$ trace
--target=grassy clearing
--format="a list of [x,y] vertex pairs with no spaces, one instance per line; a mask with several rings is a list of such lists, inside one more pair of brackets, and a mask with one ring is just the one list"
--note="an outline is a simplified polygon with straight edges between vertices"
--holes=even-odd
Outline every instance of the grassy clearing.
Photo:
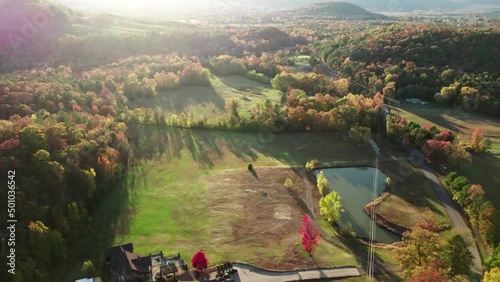
[[480,183],[485,191],[485,197],[493,203],[497,209],[500,209],[500,188],[497,186],[500,182],[500,176],[498,172],[500,167],[500,156],[490,155],[475,155],[473,158],[472,165],[467,169],[463,172],[458,172],[464,175],[473,183]]
[[452,131],[456,132],[460,131],[466,133],[470,133],[476,128],[480,128],[487,137],[491,139],[493,143],[493,147],[492,151],[496,153],[500,153],[500,119],[490,117],[475,113],[471,113],[458,110],[454,110],[450,108],[440,108],[403,103],[401,108],[393,108],[391,112],[397,113],[405,117],[410,121],[418,122],[422,125],[426,123],[431,126],[435,126],[439,128],[446,128]]
[[[369,146],[360,146],[340,141],[339,133],[296,133],[276,134],[262,141],[260,134],[201,130],[189,130],[148,128],[144,131],[130,132],[132,141],[134,133],[144,137],[135,148],[136,154],[144,156],[140,165],[137,161],[124,187],[118,187],[107,197],[94,215],[91,231],[69,250],[67,263],[61,266],[54,281],[66,281],[80,278],[79,271],[84,260],[91,259],[105,278],[109,270],[103,263],[102,251],[107,247],[122,243],[133,242],[138,252],[145,254],[162,250],[168,254],[180,253],[189,260],[193,253],[201,248],[207,251],[208,258],[213,264],[228,260],[240,260],[265,266],[280,268],[307,267],[313,263],[302,248],[298,232],[303,214],[283,187],[284,179],[290,177],[300,189],[300,177],[285,167],[303,164],[312,158],[318,158],[325,161],[363,159],[374,154]],[[316,251],[315,258],[321,266],[338,265],[358,265],[354,256],[322,240],[321,246]],[[250,162],[254,164],[259,181],[245,169]],[[269,195],[264,197],[262,191]]]
[[[378,214],[395,223],[405,227],[413,227],[417,221],[425,218],[426,216],[433,215],[436,222],[443,226],[450,226],[451,222],[445,210],[428,184],[426,178],[421,171],[420,168],[414,167],[407,161],[394,160],[386,162],[382,162],[380,165],[382,169],[392,180],[390,195],[377,205]],[[398,158],[404,157],[397,152],[384,149],[384,155],[391,157]]]
[[150,108],[159,108],[167,113],[186,113],[191,112],[196,113],[208,118],[214,118],[226,114],[224,107],[226,98],[238,98],[242,100],[240,114],[243,117],[250,117],[251,109],[254,105],[263,103],[268,99],[274,102],[279,102],[281,98],[281,92],[273,89],[270,84],[263,84],[253,81],[241,76],[218,77],[214,76],[211,79],[211,86],[191,86],[169,91],[160,91],[156,97],[145,98],[129,101],[129,108],[145,107]]

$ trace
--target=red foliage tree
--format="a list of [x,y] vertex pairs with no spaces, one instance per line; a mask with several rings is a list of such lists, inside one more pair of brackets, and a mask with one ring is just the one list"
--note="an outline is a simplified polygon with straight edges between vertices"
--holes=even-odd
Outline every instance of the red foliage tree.
[[319,244],[319,231],[315,226],[312,221],[310,217],[306,215],[303,219],[302,222],[302,229],[301,227],[300,232],[302,235],[302,243],[306,252],[308,252],[311,256]]
[[431,162],[436,160],[438,159],[446,144],[449,144],[449,142],[434,140],[428,140],[424,145],[422,149],[422,150],[427,161]]
[[452,142],[454,140],[454,136],[452,132],[448,130],[442,130],[439,134],[437,140],[443,141],[447,141]]
[[414,275],[410,281],[413,282],[444,282],[448,281],[448,278],[436,268],[427,268],[420,271],[419,271]]
[[206,257],[204,252],[202,251],[198,251],[193,257],[191,261],[193,268],[194,266],[197,270],[202,271],[202,270],[207,268],[209,264],[209,262]]

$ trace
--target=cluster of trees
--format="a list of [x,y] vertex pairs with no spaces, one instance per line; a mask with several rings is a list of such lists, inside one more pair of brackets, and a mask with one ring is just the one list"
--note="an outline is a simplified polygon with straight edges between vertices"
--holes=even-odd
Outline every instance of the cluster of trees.
[[[500,89],[499,51],[494,42],[499,40],[500,36],[498,29],[459,29],[440,25],[409,23],[398,23],[335,36],[331,39],[326,39],[317,44],[314,56],[320,58],[341,75],[352,79],[366,86],[372,91],[384,91],[384,95],[398,99],[415,97],[426,100],[433,100],[448,105],[463,105],[464,110],[479,111],[493,115],[498,115],[500,107],[498,96]],[[359,87],[359,94],[368,91]]]
[[[341,198],[338,193],[334,191],[330,192],[326,192],[330,188],[330,184],[328,180],[321,171],[316,177],[316,181],[319,192],[322,197],[319,202],[320,213],[329,223],[334,224],[340,219],[342,206],[341,203]],[[309,165],[309,167],[315,163],[315,159],[305,165],[307,170]]]
[[211,58],[209,62],[210,67],[218,74],[223,76],[234,75],[244,75],[249,79],[265,84],[270,83],[270,78],[264,74],[258,72],[254,69],[247,70],[247,68],[243,62],[242,63],[243,59],[239,59],[235,57],[226,55],[222,55],[220,56]]
[[247,56],[241,59],[247,70],[253,70],[257,72],[257,73],[261,73],[268,77],[274,77],[282,72],[291,72],[286,66],[290,65],[290,61],[286,57],[288,53],[281,51],[281,50],[273,54],[265,52],[258,56],[253,55]]
[[285,47],[294,46],[298,44],[302,45],[306,45],[310,42],[300,35],[292,36],[288,33],[276,27],[253,27],[241,29],[229,26],[222,29],[222,31],[232,39],[235,45],[234,49],[234,55],[239,55],[250,52],[259,56],[264,52],[282,49]]
[[131,99],[156,96],[158,91],[171,90],[185,86],[210,85],[210,74],[209,70],[203,67],[197,57],[189,58],[185,56],[180,57],[178,53],[172,53],[168,55],[142,56],[132,57],[122,60],[107,67],[99,68],[95,68],[89,71],[83,72],[81,85],[84,90],[91,91],[109,91],[114,94],[120,96],[124,96]]
[[[126,171],[129,154],[129,144],[127,134],[127,125],[112,118],[96,114],[72,111],[68,112],[62,111],[52,114],[43,109],[29,116],[12,115],[9,119],[0,120],[0,171],[14,170],[22,172],[16,179],[17,186],[23,188],[17,191],[17,200],[20,204],[16,208],[18,222],[16,232],[17,259],[19,263],[16,268],[16,275],[28,281],[43,281],[47,280],[49,270],[65,259],[67,246],[75,241],[86,232],[91,219],[90,215],[97,208],[101,198],[122,180]],[[1,220],[6,220],[4,213]]]
[[[309,95],[313,95],[317,93],[333,93],[333,79],[328,77],[324,75],[313,73],[300,73],[282,72],[274,77],[271,81],[273,88],[284,92],[290,89],[301,89]],[[341,95],[341,93],[335,93]]]
[[444,239],[438,234],[438,227],[432,218],[425,219],[427,220],[417,222],[416,226],[403,234],[403,246],[395,250],[396,252],[396,258],[402,271],[402,275],[406,278],[412,278],[412,281],[448,281],[448,278],[452,278],[463,275],[468,275],[473,256],[467,248],[471,243],[462,235],[457,233],[451,234],[448,238]]
[[246,69],[242,62],[237,58],[232,56],[224,55],[219,56],[211,58],[209,62],[212,69],[217,73],[223,76],[232,75],[243,75],[247,73]]
[[459,175],[455,172],[450,172],[446,178],[446,182],[451,189],[454,201],[458,203],[463,209],[470,220],[470,222],[476,226],[482,236],[490,246],[495,247],[500,243],[500,212],[495,208],[491,202],[484,197],[484,191],[481,185],[477,184],[471,184],[467,178]]
[[350,140],[359,143],[368,143],[371,137],[371,130],[369,127],[361,126],[354,126],[350,128],[349,132],[349,136]]
[[9,74],[0,80],[0,118],[8,120],[11,115],[29,116],[38,111],[44,110],[52,114],[62,111],[69,111],[84,112],[106,116],[115,116],[126,103],[128,99],[153,96],[157,95],[157,91],[170,90],[184,86],[195,85],[210,85],[210,72],[202,66],[196,57],[189,59],[185,57],[181,57],[176,53],[163,56],[141,56],[131,57],[105,67],[91,69],[80,74],[74,73],[70,67],[47,68],[22,72],[20,75]]
[[[121,113],[117,116],[119,120],[129,124],[154,125],[187,128],[214,128],[228,130],[239,130],[254,131],[264,129],[286,131],[321,131],[336,130],[348,132],[352,126],[362,126],[377,130],[381,117],[380,111],[382,103],[382,99],[380,95],[371,98],[350,94],[343,98],[337,100],[328,95],[317,94],[313,97],[309,97],[283,105],[279,103],[273,103],[269,100],[262,104],[255,105],[251,110],[251,118],[244,118],[239,115],[240,103],[238,99],[229,99],[225,105],[230,117],[222,116],[213,119],[209,119],[197,113],[166,114],[158,110],[147,108],[138,108],[131,110],[125,107]],[[293,100],[292,94],[298,91],[292,90],[287,94]]]
[[468,137],[462,134],[454,135],[450,130],[440,130],[434,126],[430,127],[428,125],[420,126],[420,124],[413,122],[408,122],[405,118],[398,115],[391,114],[387,118],[387,131],[388,137],[402,142],[403,146],[411,145],[421,149],[427,161],[431,162],[436,161],[442,161],[446,162],[450,165],[461,169],[466,167],[471,164],[472,158],[471,152],[485,152],[491,150],[491,140],[485,137],[483,133],[480,129],[474,129]]

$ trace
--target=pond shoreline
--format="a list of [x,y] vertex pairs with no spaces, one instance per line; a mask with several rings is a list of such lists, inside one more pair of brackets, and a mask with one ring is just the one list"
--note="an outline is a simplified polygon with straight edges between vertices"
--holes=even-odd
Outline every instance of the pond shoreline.
[[[363,159],[356,161],[326,163],[317,164],[310,173],[310,179],[315,182],[317,172],[323,170],[334,169],[365,168],[377,170],[385,176],[384,170],[376,168],[373,162],[367,159]],[[377,216],[376,224],[379,229],[389,233],[398,238],[393,242],[385,242],[385,238],[378,242],[375,238],[375,242],[381,246],[394,244],[395,243],[401,241],[401,234],[405,232],[408,229],[397,225],[384,218]],[[359,208],[356,204],[356,209],[362,213],[356,212],[357,216],[362,216],[364,217],[368,215],[369,223],[372,219],[370,216],[371,209],[377,201],[383,200],[383,196],[389,193],[384,193],[374,202],[370,202],[373,200],[363,197],[362,204]],[[357,233],[356,239],[365,243],[369,241],[368,237],[370,232],[368,229],[368,223],[363,220],[364,231],[358,233],[357,230],[352,230]],[[341,190],[344,193],[353,193],[348,190],[346,191],[342,185],[343,188],[337,192],[342,196]],[[356,183],[357,179],[351,175],[350,183]],[[362,181],[363,185],[367,185],[366,177],[361,177]],[[348,198],[352,201],[354,196],[351,194]],[[359,192],[365,192],[358,189],[355,190]],[[379,188],[381,184],[379,178]],[[350,205],[348,201],[347,203],[348,207]],[[372,184],[368,184],[371,188]],[[380,235],[384,237],[388,235]],[[371,176],[369,182],[371,183]],[[351,218],[347,221],[353,220]],[[379,238],[378,235],[375,237]]]
[[[409,228],[400,225],[395,223],[384,217],[378,213],[376,213],[376,216],[375,221],[377,225],[397,235],[402,236],[403,233],[410,230]],[[387,192],[383,194],[373,202],[367,204],[364,209],[365,213],[371,218],[373,219],[372,214],[373,208],[381,202],[391,194]]]

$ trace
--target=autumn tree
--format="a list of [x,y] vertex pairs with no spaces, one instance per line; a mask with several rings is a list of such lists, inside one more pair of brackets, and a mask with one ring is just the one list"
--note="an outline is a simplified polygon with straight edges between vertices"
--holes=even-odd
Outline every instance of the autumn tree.
[[339,220],[342,207],[341,202],[341,198],[338,194],[337,192],[333,191],[332,192],[325,196],[321,198],[319,203],[320,209],[320,214],[326,218],[328,222],[332,223],[332,224]]
[[198,271],[202,271],[208,267],[209,263],[208,259],[206,257],[205,253],[202,251],[198,251],[193,257],[191,261],[193,267],[197,269]]
[[399,266],[402,271],[403,276],[407,277],[411,277],[413,271],[420,267],[425,267],[434,263],[436,263],[444,247],[444,242],[437,233],[423,228],[416,227],[409,231],[405,232],[403,235],[404,246],[396,250],[396,258],[399,263]]
[[470,140],[470,145],[472,150],[476,152],[485,152],[491,150],[491,141],[489,138],[485,138],[482,130],[478,128],[477,128],[471,133]]
[[359,143],[366,143],[370,140],[371,136],[371,130],[369,127],[359,126],[353,126],[349,131],[349,138],[353,141]]
[[482,282],[495,282],[500,281],[500,268],[498,267],[494,267],[496,268],[492,268],[490,271],[486,271],[483,278]]
[[324,175],[323,171],[321,171],[317,176],[317,186],[320,193],[320,195],[324,196],[328,191],[329,187],[330,189],[330,184],[328,180]]
[[302,244],[304,247],[305,251],[309,253],[312,256],[316,248],[319,244],[319,231],[309,216],[305,215],[302,221],[302,226],[300,230],[300,234],[302,234]]
[[287,178],[284,183],[284,187],[290,189],[293,185],[293,181],[289,178]]
[[448,281],[448,277],[444,274],[443,270],[441,269],[437,266],[429,266],[422,268],[420,267],[414,270],[410,282],[446,282]]

